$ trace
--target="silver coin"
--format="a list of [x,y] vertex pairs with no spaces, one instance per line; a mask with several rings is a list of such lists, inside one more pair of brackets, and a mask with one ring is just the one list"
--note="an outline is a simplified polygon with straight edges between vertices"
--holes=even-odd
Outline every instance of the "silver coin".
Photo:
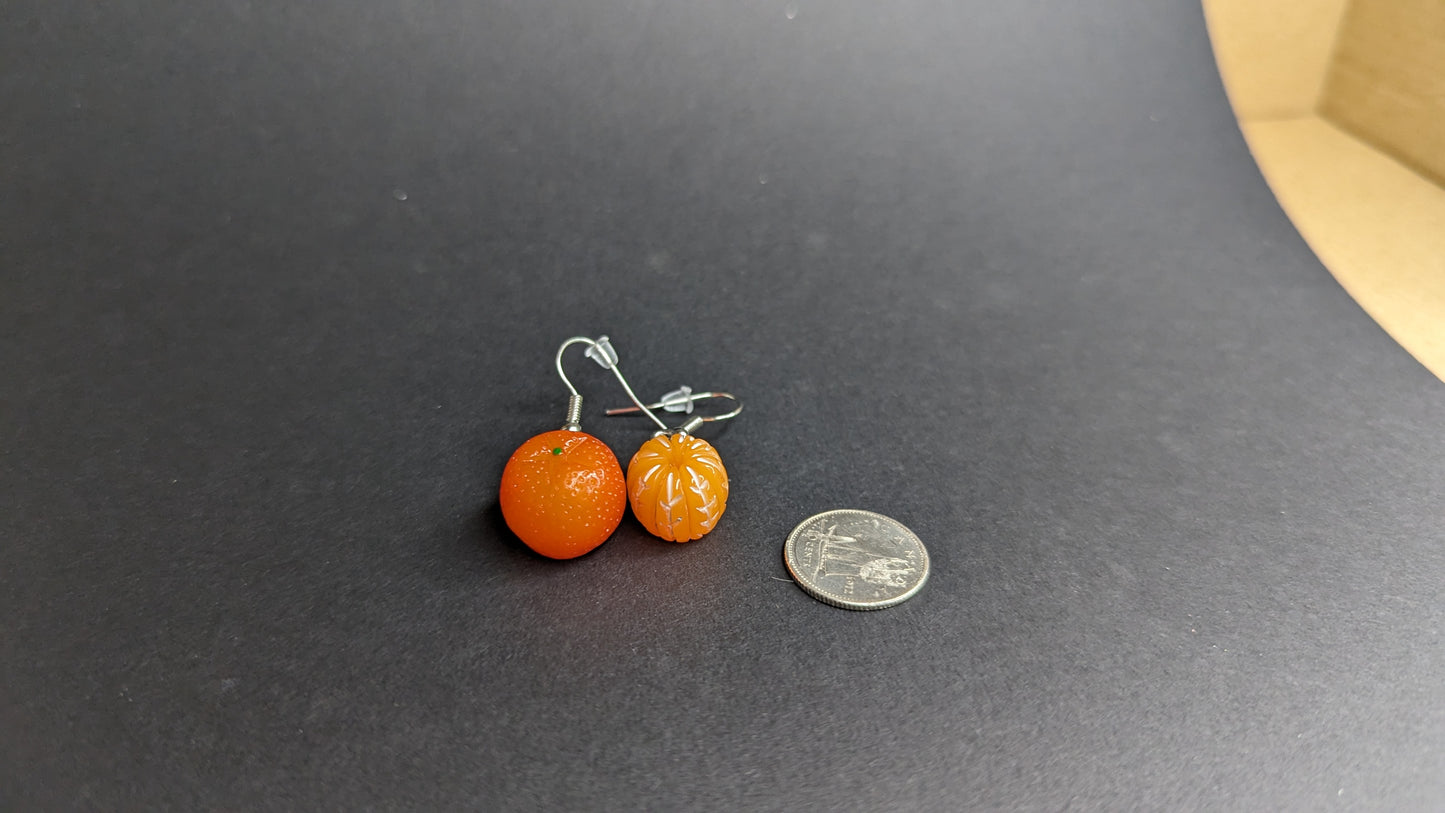
[[913,532],[894,519],[869,511],[845,509],[820,513],[802,522],[790,534],[784,546],[785,565],[801,588],[820,601],[845,609],[870,610],[891,607],[913,596],[923,587],[929,572],[929,557],[923,544]]

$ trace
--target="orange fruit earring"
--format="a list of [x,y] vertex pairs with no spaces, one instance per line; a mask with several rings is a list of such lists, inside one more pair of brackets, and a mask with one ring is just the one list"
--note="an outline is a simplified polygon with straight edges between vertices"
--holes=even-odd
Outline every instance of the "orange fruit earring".
[[[656,404],[644,405],[634,399],[637,406],[607,411],[609,415],[644,412],[663,428],[640,447],[628,465],[627,492],[634,515],[649,532],[663,539],[680,543],[699,539],[715,528],[726,507],[729,490],[728,476],[719,454],[711,444],[691,434],[705,423],[732,418],[741,412],[742,404],[731,394],[719,392],[694,393],[686,386],[665,396]],[[730,413],[714,416],[694,416],[677,429],[669,429],[652,413],[653,409],[691,413],[695,401],[714,397],[728,399],[738,404]]]
[[570,338],[557,350],[556,369],[570,393],[566,421],[561,429],[542,433],[524,442],[508,460],[501,478],[499,501],[506,524],[531,550],[554,559],[572,559],[593,550],[607,540],[617,528],[626,509],[626,482],[614,452],[597,438],[580,430],[582,398],[562,371],[562,355],[571,344],[588,344],[586,355],[621,378],[616,368],[617,356],[605,335],[594,340],[583,337]]

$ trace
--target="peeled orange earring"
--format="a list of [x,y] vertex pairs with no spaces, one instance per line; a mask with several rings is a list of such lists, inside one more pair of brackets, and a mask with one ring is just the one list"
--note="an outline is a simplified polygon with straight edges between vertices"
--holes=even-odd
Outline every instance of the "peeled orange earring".
[[500,488],[500,506],[507,525],[533,551],[553,559],[569,559],[585,554],[605,542],[618,527],[627,505],[626,482],[617,459],[609,447],[580,428],[582,398],[562,370],[563,353],[572,344],[587,344],[586,356],[615,374],[630,394],[630,390],[617,367],[618,356],[605,335],[594,340],[583,337],[569,338],[557,349],[556,370],[570,393],[565,424],[561,429],[543,433],[524,442],[512,455],[504,468]]
[[[608,415],[644,412],[663,428],[644,443],[629,463],[627,475],[627,493],[634,515],[648,531],[665,540],[687,542],[701,538],[716,526],[726,507],[729,490],[728,476],[719,454],[711,444],[691,434],[706,423],[729,419],[742,412],[741,402],[731,394],[720,392],[693,393],[687,386],[664,396],[657,404],[644,405],[633,396],[636,407],[608,410]],[[694,416],[677,429],[669,429],[652,413],[654,409],[692,413],[694,402],[710,398],[725,398],[738,404],[731,412],[714,416]]]

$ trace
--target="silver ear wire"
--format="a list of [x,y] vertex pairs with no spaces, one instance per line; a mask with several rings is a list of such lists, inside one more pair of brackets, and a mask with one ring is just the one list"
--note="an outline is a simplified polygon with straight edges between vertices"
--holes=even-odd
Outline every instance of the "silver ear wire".
[[737,405],[730,411],[722,414],[709,416],[695,415],[679,427],[670,431],[664,426],[664,432],[690,434],[704,424],[733,418],[743,410],[743,403],[732,394],[724,392],[694,392],[688,387],[684,386],[660,398],[657,403],[644,405],[639,402],[636,406],[610,409],[606,410],[605,415],[612,416],[634,414],[640,411],[645,411],[657,422],[656,416],[652,414],[651,409],[663,409],[668,411],[692,413],[694,402],[715,398],[724,398],[732,401]]
[[640,401],[618,368],[618,355],[607,336],[603,335],[594,340],[586,337],[572,337],[563,342],[556,353],[555,364],[559,376],[570,393],[568,402],[566,422],[562,429],[570,431],[581,431],[582,397],[567,377],[562,367],[562,359],[565,349],[574,344],[583,344],[588,345],[584,355],[612,372],[636,406],[664,431],[668,428],[651,410]]

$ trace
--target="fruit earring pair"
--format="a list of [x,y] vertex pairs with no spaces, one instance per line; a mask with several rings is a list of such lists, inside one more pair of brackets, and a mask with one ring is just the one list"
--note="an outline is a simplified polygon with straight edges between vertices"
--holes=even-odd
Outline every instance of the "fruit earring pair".
[[[570,393],[565,424],[561,429],[537,435],[523,443],[510,458],[501,477],[500,502],[505,521],[523,542],[539,554],[560,560],[578,557],[596,548],[614,533],[630,500],[636,517],[655,535],[680,542],[700,538],[715,526],[727,504],[727,473],[712,446],[690,434],[704,423],[733,417],[741,411],[741,405],[725,415],[692,418],[676,429],[669,429],[651,410],[692,413],[694,401],[714,397],[736,398],[724,393],[693,393],[685,387],[652,405],[643,405],[617,367],[618,355],[606,336],[594,340],[583,337],[570,338],[557,349],[556,370]],[[608,413],[642,412],[661,428],[633,457],[625,479],[615,455],[605,444],[580,428],[582,398],[561,368],[564,351],[575,344],[587,344],[586,356],[612,372],[636,406]]]

